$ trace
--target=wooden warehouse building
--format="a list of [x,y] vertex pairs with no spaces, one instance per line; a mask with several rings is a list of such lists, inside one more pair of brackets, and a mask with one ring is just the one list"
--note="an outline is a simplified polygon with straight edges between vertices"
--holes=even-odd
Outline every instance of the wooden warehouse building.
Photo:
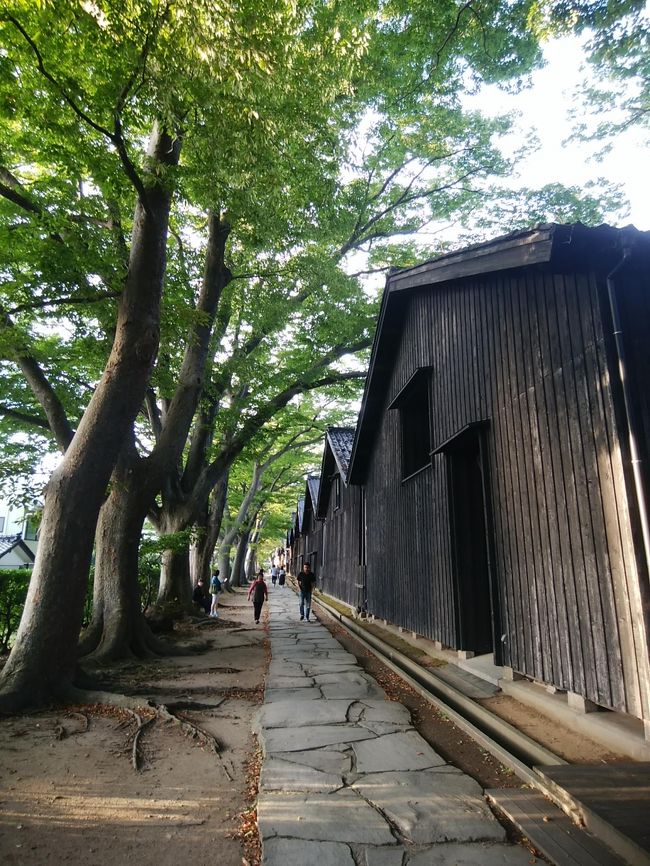
[[301,529],[304,512],[304,497],[298,499],[296,511],[293,516],[293,521],[292,526],[288,534],[288,539],[290,542],[290,548],[287,552],[287,561],[289,564],[289,571],[295,575],[298,563],[303,555],[304,544],[304,540],[301,534]]
[[322,553],[320,568],[317,575],[319,588],[324,592],[342,600],[355,608],[364,609],[366,600],[364,556],[363,547],[364,536],[363,527],[362,488],[348,485],[347,476],[355,432],[353,428],[329,427],[326,434],[320,476],[321,480],[316,515],[323,523]]
[[304,496],[299,499],[294,526],[294,541],[291,553],[291,572],[296,575],[301,571],[303,564],[307,561],[311,566],[313,571],[317,573],[321,562],[321,551],[323,524],[316,518],[316,512],[320,483],[319,477],[315,475],[308,475],[305,484]]
[[544,226],[516,233],[392,274],[387,281],[346,482],[359,487],[357,513],[339,532],[332,502],[333,479],[344,476],[329,437],[323,464],[323,490],[316,514],[327,519],[324,573],[328,591],[355,605],[350,588],[360,582],[350,569],[360,552],[365,561],[368,612],[468,654],[493,653],[496,663],[604,706],[650,721],[648,645],[648,446],[650,438],[650,235],[632,229],[577,226]]

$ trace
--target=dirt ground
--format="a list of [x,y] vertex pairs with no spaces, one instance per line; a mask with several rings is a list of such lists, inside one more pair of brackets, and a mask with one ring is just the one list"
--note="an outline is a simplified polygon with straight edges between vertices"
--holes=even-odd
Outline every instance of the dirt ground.
[[[138,722],[130,712],[101,706],[67,708],[0,720],[0,863],[27,866],[83,862],[87,866],[114,866],[133,860],[144,866],[176,866],[180,863],[254,866],[259,859],[254,807],[259,756],[251,730],[252,718],[262,699],[268,652],[264,623],[255,627],[244,590],[224,598],[218,621],[187,623],[175,639],[190,645],[208,644],[206,651],[139,664],[124,664],[105,674],[116,690],[141,696],[167,708],[171,717],[146,709],[136,711],[145,725],[138,738],[138,771],[133,768],[133,741]],[[196,728],[179,724],[188,719]]]
[[570,763],[591,764],[626,762],[630,760],[627,756],[612,751],[585,736],[582,732],[570,729],[560,724],[556,720],[533,708],[526,705],[507,695],[499,694],[479,702],[495,715],[499,716],[543,746]]

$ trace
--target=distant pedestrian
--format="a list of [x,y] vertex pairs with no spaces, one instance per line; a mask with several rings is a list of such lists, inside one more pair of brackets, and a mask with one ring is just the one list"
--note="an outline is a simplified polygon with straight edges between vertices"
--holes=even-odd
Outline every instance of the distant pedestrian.
[[278,576],[278,584],[280,587],[284,587],[286,578],[286,574],[284,568],[280,568]]
[[279,572],[279,568],[278,567],[274,565],[271,569],[271,581],[273,586],[275,587],[277,579],[278,579]]
[[253,600],[254,615],[255,623],[259,624],[262,607],[265,600],[268,600],[268,591],[267,586],[264,580],[264,572],[260,569],[255,580],[251,586],[248,593],[248,598]]
[[306,562],[303,565],[302,571],[297,578],[299,586],[299,596],[300,602],[299,606],[300,614],[300,620],[305,619],[309,621],[312,597],[312,592],[316,579],[316,575],[312,572],[310,563]]
[[219,596],[222,590],[222,585],[219,576],[220,572],[217,568],[211,576],[210,585],[211,602],[210,617],[214,618],[218,618],[218,602]]
[[205,593],[203,580],[199,578],[194,588],[192,596],[193,603],[202,609],[205,614],[209,614],[210,610],[210,600]]

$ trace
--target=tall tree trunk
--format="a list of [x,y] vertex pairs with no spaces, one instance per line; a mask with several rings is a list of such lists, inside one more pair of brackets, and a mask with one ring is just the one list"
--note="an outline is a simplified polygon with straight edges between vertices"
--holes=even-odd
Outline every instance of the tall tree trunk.
[[[163,551],[161,565],[160,583],[157,600],[157,604],[179,604],[183,607],[191,609],[192,587],[190,573],[189,541],[183,544],[175,542],[174,547]],[[183,529],[167,525],[165,529],[167,533],[179,532]]]
[[226,544],[219,547],[218,566],[220,570],[220,575],[222,582],[225,581],[228,586],[232,586],[231,554],[232,548],[232,544]]
[[70,693],[77,661],[77,647],[96,525],[109,480],[129,431],[142,404],[159,343],[160,300],[166,264],[166,246],[171,195],[168,183],[158,183],[154,163],[177,164],[180,145],[158,129],[154,130],[149,153],[154,167],[146,191],[146,201],[139,200],[136,207],[128,272],[119,305],[114,342],[105,371],[63,459],[47,486],[37,555],[24,610],[14,647],[0,679],[0,707],[13,710],[32,705],[41,705]]
[[245,569],[244,569],[246,554],[251,533],[250,528],[244,528],[241,533],[238,541],[235,558],[233,566],[232,579],[232,584],[236,586],[244,586],[246,581]]
[[195,537],[191,540],[189,550],[189,563],[190,581],[193,587],[197,582],[200,576],[205,583],[205,575],[209,573],[209,565],[210,561],[208,559],[208,570],[205,569],[203,554],[204,554],[204,543],[203,543],[207,525],[207,520],[201,519],[195,526]]
[[256,546],[260,539],[263,522],[258,516],[255,520],[255,524],[250,536],[246,553],[246,557],[244,570],[246,579],[249,581],[253,579],[257,565]]
[[212,496],[208,515],[200,529],[199,536],[192,546],[190,563],[192,582],[195,583],[200,578],[207,582],[209,578],[211,565],[217,541],[221,530],[221,526],[226,503],[228,480],[227,476],[217,484]]
[[254,549],[249,545],[246,553],[246,557],[244,569],[246,581],[251,582],[254,578],[257,565],[255,553]]
[[111,661],[132,657],[146,657],[164,652],[166,647],[153,635],[142,612],[139,588],[139,549],[144,520],[146,516],[149,496],[142,494],[141,478],[143,471],[142,465],[136,468],[124,465],[126,461],[120,461],[113,474],[110,496],[101,509],[95,538],[96,556],[92,620],[81,636],[79,650],[81,657],[91,654],[94,661]]
[[[139,458],[133,440],[125,447],[121,461],[113,476],[112,485],[117,506],[101,525],[105,540],[97,550],[96,589],[93,622],[84,637],[81,647],[111,659],[155,652],[169,652],[168,648],[153,636],[140,610],[127,601],[127,597],[138,597],[137,557],[139,542],[135,527],[141,528],[148,510],[153,506],[157,493],[165,486],[165,496],[175,502],[179,493],[169,481],[169,467],[176,469],[202,389],[213,321],[223,289],[232,276],[224,264],[225,247],[231,226],[218,215],[211,212],[203,281],[196,309],[203,315],[197,318],[188,335],[182,366],[174,396],[161,419],[155,401],[147,403],[157,442],[148,458]],[[189,605],[191,590],[187,590],[187,566],[182,557],[169,553],[164,561],[166,593],[164,600]],[[122,525],[125,520],[129,522],[128,532]]]

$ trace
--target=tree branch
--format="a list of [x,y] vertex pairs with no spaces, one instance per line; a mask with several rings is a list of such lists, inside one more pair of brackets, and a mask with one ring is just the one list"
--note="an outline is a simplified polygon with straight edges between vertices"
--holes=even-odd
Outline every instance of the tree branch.
[[[23,373],[36,398],[43,409],[47,418],[49,427],[61,452],[65,453],[73,438],[74,432],[67,418],[64,407],[36,359],[29,355],[16,351],[14,355],[14,359]],[[0,327],[13,332],[17,332],[16,327],[6,312],[0,309]]]
[[151,428],[153,432],[155,441],[158,443],[162,428],[161,414],[156,399],[156,395],[154,390],[151,386],[147,388],[145,396],[145,407]]
[[361,371],[339,372],[332,372],[318,379],[314,377],[318,372],[327,368],[333,363],[346,355],[354,354],[372,345],[372,338],[367,338],[350,345],[341,345],[334,347],[307,371],[304,377],[288,386],[269,400],[252,416],[245,420],[240,430],[227,445],[222,448],[218,456],[203,472],[198,484],[198,495],[194,494],[197,501],[203,499],[217,482],[221,474],[234,460],[262,426],[272,417],[289,403],[291,399],[299,394],[341,382],[364,379],[367,373]]
[[31,426],[41,428],[51,433],[50,425],[45,417],[33,415],[19,411],[10,407],[5,404],[0,403],[0,414],[6,417],[10,417]]
[[3,19],[8,21],[18,30],[30,47],[36,58],[38,69],[43,76],[55,89],[74,113],[81,121],[106,138],[113,144],[119,156],[126,174],[136,190],[143,208],[151,218],[149,205],[145,187],[135,167],[128,154],[125,142],[122,133],[121,123],[118,113],[114,117],[114,132],[93,120],[76,102],[65,89],[47,69],[42,55],[36,43],[18,20],[13,15],[7,14]]
[[85,297],[71,296],[60,298],[47,300],[19,305],[7,311],[7,315],[14,315],[19,312],[57,306],[66,305],[74,306],[79,305],[97,303],[109,299],[118,298],[121,294],[121,292],[114,291],[102,293],[91,297]]
[[409,193],[417,177],[404,189],[397,199],[389,204],[381,211],[368,220],[356,238],[352,238],[341,248],[340,255],[342,256],[375,238],[388,237],[395,235],[413,233],[416,229],[412,227],[405,229],[392,229],[388,231],[368,233],[371,227],[400,207],[418,200],[422,200],[458,187],[471,177],[477,174],[482,169],[478,166],[445,185]]
[[41,73],[58,92],[73,111],[83,122],[115,144],[114,139],[114,135],[111,131],[94,121],[81,109],[62,86],[46,68],[43,58],[38,47],[35,42],[16,18],[10,14],[3,16],[5,20],[9,21],[21,34],[32,50],[36,58],[38,68]]
[[24,210],[31,213],[38,214],[42,212],[40,207],[29,199],[22,191],[22,186],[19,182],[7,169],[0,167],[0,195],[10,201],[17,205]]

